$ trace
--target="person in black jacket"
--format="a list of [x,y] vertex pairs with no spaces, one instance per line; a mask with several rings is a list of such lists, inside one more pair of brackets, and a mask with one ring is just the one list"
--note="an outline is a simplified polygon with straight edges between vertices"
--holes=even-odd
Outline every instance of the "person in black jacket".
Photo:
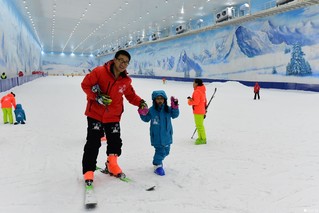
[[1,76],[1,79],[7,79],[7,77],[4,71]]

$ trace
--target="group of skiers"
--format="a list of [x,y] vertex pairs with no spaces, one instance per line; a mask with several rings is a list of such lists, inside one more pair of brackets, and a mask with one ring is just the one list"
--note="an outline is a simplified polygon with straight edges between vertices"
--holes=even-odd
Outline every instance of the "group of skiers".
[[[6,124],[15,124],[13,125],[21,124],[25,124],[26,118],[25,112],[21,104],[16,104],[15,95],[12,91],[1,98],[1,106],[3,113],[3,123]],[[13,117],[12,108],[14,108],[15,120],[17,121],[13,122]]]
[[[179,116],[179,106],[178,99],[172,95],[169,99],[164,90],[159,90],[153,91],[151,95],[153,105],[149,108],[145,100],[136,94],[132,84],[132,80],[128,75],[126,69],[129,64],[131,57],[127,51],[123,50],[119,50],[115,55],[114,59],[107,62],[102,66],[95,67],[82,81],[81,86],[87,97],[87,104],[85,114],[87,117],[87,134],[82,161],[83,176],[87,187],[92,187],[99,149],[101,146],[101,138],[105,136],[107,141],[105,170],[110,174],[116,177],[123,178],[125,175],[117,162],[122,153],[122,144],[120,122],[122,114],[124,110],[123,101],[123,96],[127,99],[129,103],[138,107],[138,112],[142,121],[146,122],[150,122],[150,141],[155,150],[152,163],[154,167],[154,173],[161,176],[165,175],[165,171],[163,165],[163,160],[170,154],[170,146],[173,142],[173,129],[171,121]],[[207,102],[206,97],[206,89],[201,79],[195,79],[193,83],[194,90],[192,97],[188,97],[188,103],[193,109],[195,123],[198,131],[198,137],[195,144],[206,144],[206,136],[204,124],[204,120]],[[167,104],[170,100],[170,106]]]

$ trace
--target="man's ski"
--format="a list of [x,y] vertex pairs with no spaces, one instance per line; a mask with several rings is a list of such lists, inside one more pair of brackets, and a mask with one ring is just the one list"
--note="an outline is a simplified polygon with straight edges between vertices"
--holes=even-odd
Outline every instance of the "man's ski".
[[[121,175],[115,176],[108,171],[107,166],[105,169],[99,168],[101,167],[96,166],[96,170],[97,170],[105,174],[109,174],[109,175],[114,177],[124,182],[131,183],[135,182],[136,183],[135,181],[127,177],[126,176],[124,173],[119,174]],[[150,187],[148,187],[144,190],[149,191],[154,191],[156,186],[154,185]]]
[[[215,88],[214,92],[209,101],[206,107],[206,112],[207,114],[207,110],[211,102],[214,97],[217,90],[217,88]],[[197,129],[196,127],[191,138],[192,140],[194,136],[197,130]]]
[[86,208],[95,208],[97,204],[97,199],[94,192],[93,186],[93,182],[89,182],[91,183],[86,183],[85,188],[85,198],[84,203]]
[[101,167],[96,167],[96,170],[98,170],[103,173],[105,174],[109,174],[109,175],[117,178],[122,181],[125,182],[132,182],[133,180],[127,177],[126,176],[124,173],[121,173],[116,176],[115,176],[111,173],[108,171],[107,167],[104,168],[106,169],[99,168]]

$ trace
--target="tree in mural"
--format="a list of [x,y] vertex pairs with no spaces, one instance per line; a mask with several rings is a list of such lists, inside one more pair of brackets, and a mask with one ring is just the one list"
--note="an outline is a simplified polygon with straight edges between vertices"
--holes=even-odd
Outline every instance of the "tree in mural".
[[170,70],[172,70],[174,66],[175,62],[175,57],[171,56],[172,57],[168,58],[168,65],[167,69]]
[[292,54],[292,56],[286,68],[286,75],[290,75],[301,76],[311,75],[312,73],[310,65],[304,58],[304,54],[299,43],[297,43],[293,45]]
[[139,67],[138,74],[141,75],[143,74],[142,68],[140,64]]
[[277,74],[277,71],[275,65],[273,68],[272,74]]

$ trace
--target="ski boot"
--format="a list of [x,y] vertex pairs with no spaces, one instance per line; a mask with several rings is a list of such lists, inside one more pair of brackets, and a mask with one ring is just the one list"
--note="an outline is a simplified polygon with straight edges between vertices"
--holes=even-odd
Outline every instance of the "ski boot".
[[164,176],[165,174],[165,172],[163,168],[163,165],[154,165],[154,173],[160,176]]
[[122,171],[120,167],[118,165],[117,160],[118,156],[115,154],[110,154],[107,159],[105,171],[106,169],[108,173],[112,176],[114,176],[118,178],[125,178],[126,176]]
[[93,190],[93,186],[94,172],[92,171],[87,171],[84,175],[85,184],[87,190]]
[[206,143],[206,138],[205,140],[200,138],[198,138],[197,140],[196,138],[195,145],[207,144]]

